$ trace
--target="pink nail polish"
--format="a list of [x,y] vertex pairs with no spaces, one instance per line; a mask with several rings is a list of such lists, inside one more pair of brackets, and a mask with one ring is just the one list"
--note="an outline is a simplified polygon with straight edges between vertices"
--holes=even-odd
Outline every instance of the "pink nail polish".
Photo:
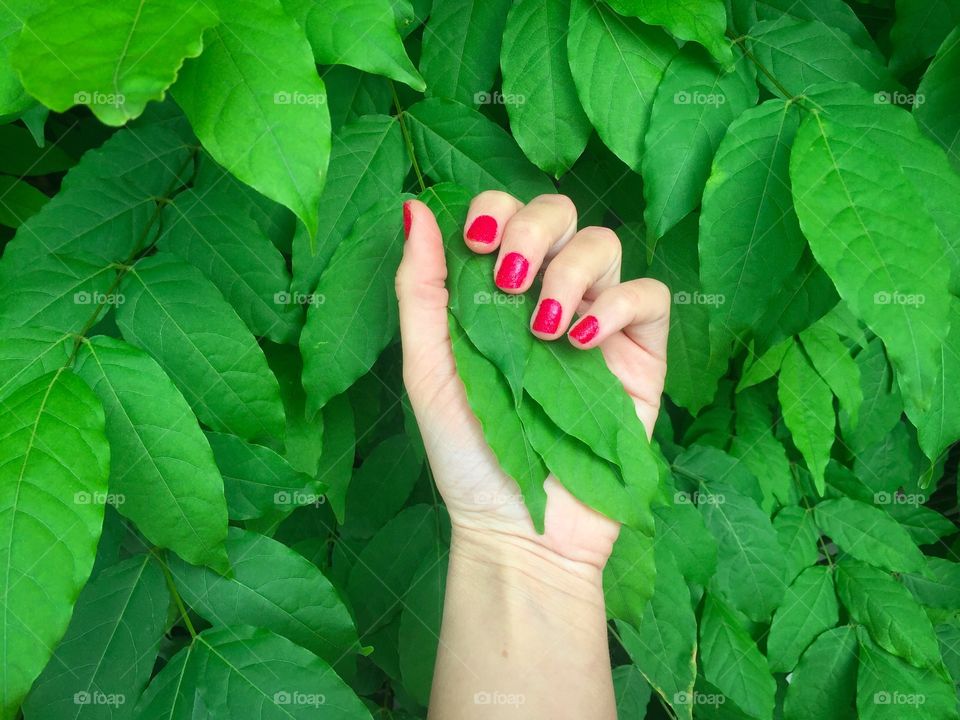
[[550,298],[541,301],[533,323],[533,329],[538,332],[549,334],[555,333],[559,325],[562,315],[562,307],[558,301]]
[[409,202],[404,202],[403,207],[403,212],[404,234],[406,240],[409,236],[412,224],[412,214],[409,206]]
[[599,324],[597,318],[592,315],[587,315],[580,320],[569,333],[571,337],[581,345],[586,345],[596,336],[599,330]]
[[498,225],[496,220],[492,216],[486,215],[479,215],[473,222],[467,231],[466,238],[472,241],[487,244],[494,242],[497,234]]
[[496,277],[496,282],[497,286],[503,289],[517,289],[522,285],[526,277],[529,267],[529,263],[527,259],[519,253],[511,252],[504,257]]

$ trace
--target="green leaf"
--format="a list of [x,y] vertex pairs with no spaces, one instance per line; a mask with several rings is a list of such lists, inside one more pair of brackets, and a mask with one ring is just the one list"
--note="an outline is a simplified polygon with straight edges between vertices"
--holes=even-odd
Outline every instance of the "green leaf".
[[327,487],[327,499],[339,523],[344,523],[346,495],[354,466],[356,437],[353,409],[346,395],[340,395],[331,399],[324,407],[322,413],[324,428],[323,449],[318,462],[316,478]]
[[857,675],[857,640],[855,627],[844,626],[827,631],[820,635],[804,653],[792,675],[784,701],[784,720],[847,720],[852,717]]
[[849,419],[841,412],[840,422],[843,439],[853,452],[858,454],[885,438],[899,421],[903,412],[903,404],[900,392],[887,359],[883,344],[879,338],[875,338],[868,345],[866,349],[857,354],[855,359],[860,370],[861,391],[864,399],[860,410],[858,424],[854,427],[850,427]]
[[341,243],[347,238],[361,216],[383,201],[386,195],[401,193],[404,179],[410,168],[410,160],[405,150],[399,125],[395,118],[378,115],[363,117],[345,126],[334,136],[327,183],[321,197],[319,230],[314,244],[301,227],[293,240],[294,293],[311,293]]
[[164,252],[136,262],[119,289],[126,300],[118,309],[117,322],[126,340],[148,352],[170,376],[201,420],[216,431],[229,432],[249,440],[282,436],[284,420],[278,385],[256,341],[216,288],[197,269]]
[[728,66],[733,64],[734,57],[730,47],[730,42],[725,36],[727,24],[726,10],[722,0],[682,0],[671,2],[664,0],[609,0],[609,4],[620,14],[638,17],[647,25],[662,25],[680,40],[693,40],[706,47],[717,61]]
[[104,432],[104,414],[97,397],[74,375],[64,369],[38,377],[7,397],[0,423],[0,530],[8,540],[0,551],[0,567],[2,571],[0,640],[6,652],[0,692],[2,716],[12,717],[68,627],[75,599],[90,575],[102,526],[110,451]]
[[238,211],[246,205],[241,198],[225,187],[205,191],[201,194],[189,189],[182,193],[164,209],[163,232],[157,242],[160,249],[171,252],[199,269],[223,294],[253,333],[281,343],[295,340],[299,331],[301,311],[289,291],[290,277],[283,255],[262,232],[251,214]]
[[956,533],[956,527],[948,518],[936,511],[922,505],[911,503],[895,503],[885,508],[887,512],[895,518],[907,531],[918,545],[932,544],[943,538]]
[[18,42],[26,18],[43,9],[47,3],[43,0],[15,0],[0,6],[0,116],[19,114],[26,110],[35,102],[23,89],[18,75],[10,61],[11,54]]
[[[84,587],[78,598],[67,632],[44,671],[34,684],[23,706],[24,717],[68,717],[76,719],[119,717],[122,710],[130,709],[149,680],[166,627],[170,597],[161,567],[150,555],[142,554],[128,559],[103,571]],[[118,699],[118,705],[103,704],[103,700]]]
[[929,410],[912,417],[917,429],[920,446],[931,461],[936,462],[960,437],[960,408],[954,400],[950,388],[955,388],[960,380],[960,300],[952,298],[950,304],[950,329],[946,339],[940,349],[940,360],[941,370],[935,382]]
[[326,86],[331,116],[331,123],[335,136],[348,123],[369,115],[384,114],[388,112],[393,102],[389,81],[381,76],[371,75],[347,66],[330,66],[323,71],[323,78]]
[[836,625],[839,618],[832,573],[826,566],[816,566],[804,570],[788,588],[783,602],[774,614],[767,642],[767,652],[770,669],[775,672],[789,672],[794,669],[802,653],[818,635]]
[[917,600],[925,606],[950,610],[960,610],[960,564],[945,559],[934,557],[927,557],[925,567],[924,574],[904,574],[900,578]]
[[74,341],[73,335],[40,328],[23,328],[13,333],[7,333],[0,340],[0,402],[19,387],[38,377],[67,365]]
[[17,228],[34,215],[36,215],[49,200],[46,195],[27,182],[21,179],[0,175],[0,225],[12,228]]
[[777,535],[768,517],[752,499],[741,494],[722,482],[713,481],[699,493],[699,508],[707,527],[717,540],[719,550],[717,570],[713,583],[736,608],[758,622],[765,620],[781,602],[786,589],[784,555],[779,545]]
[[756,9],[760,20],[775,20],[785,15],[801,20],[817,21],[849,35],[857,44],[864,48],[876,51],[876,45],[868,30],[852,8],[842,0],[808,0],[803,3],[797,3],[792,0],[758,0]]
[[117,511],[133,521],[150,542],[173,550],[191,562],[206,563],[226,571],[226,559],[223,546],[227,528],[227,511],[222,480],[209,447],[187,402],[170,379],[149,355],[119,340],[98,336],[83,343],[77,355],[76,371],[97,394],[106,411],[106,432],[111,448],[110,492],[117,496]]
[[860,563],[850,561],[837,565],[837,587],[840,598],[854,620],[866,626],[875,642],[888,651],[919,667],[937,667],[940,662],[940,653],[932,625],[928,617],[906,589],[891,578],[888,573]]
[[654,558],[654,539],[650,536],[627,527],[622,527],[608,561],[603,570],[603,589],[608,617],[625,621],[638,628],[642,623],[647,604],[654,592],[656,573]]
[[729,363],[729,346],[710,332],[710,303],[717,301],[718,297],[708,296],[701,293],[697,248],[698,238],[698,219],[696,214],[691,214],[674,227],[657,245],[648,276],[658,279],[669,287],[673,293],[668,340],[668,362],[665,391],[671,400],[696,415],[714,399],[719,379],[725,374]]
[[617,705],[617,717],[626,720],[641,719],[645,716],[651,695],[651,688],[636,665],[622,665],[613,668],[612,674]]
[[283,10],[278,0],[232,0],[218,3],[222,23],[206,32],[204,52],[200,57],[185,64],[171,91],[207,152],[236,177],[272,199],[290,208],[303,222],[311,236],[317,232],[317,210],[330,152],[330,124],[324,85],[317,75],[308,43],[294,21]]
[[[554,425],[545,410],[525,395],[519,410],[527,439],[553,475],[581,502],[611,518],[643,532],[652,533],[653,522],[650,506],[656,491],[657,473],[653,463],[642,472],[630,472],[625,469],[622,474],[619,467],[592,452],[591,448]],[[627,443],[623,435],[617,446],[623,448]]]
[[654,508],[657,521],[655,537],[657,545],[668,548],[681,573],[688,582],[706,586],[716,571],[717,561],[717,544],[714,538],[708,531],[701,515],[692,504],[679,502],[674,505]]
[[398,642],[399,662],[404,688],[422,705],[427,706],[429,702],[440,633],[447,573],[447,548],[431,548],[430,552],[424,557],[414,576],[406,596],[400,619]]
[[758,61],[772,73],[776,81],[761,72],[759,79],[771,92],[787,99],[801,95],[815,85],[830,82],[853,82],[872,92],[888,89],[896,84],[884,64],[881,56],[858,45],[846,34],[819,21],[800,20],[785,16],[776,20],[760,22],[750,30],[749,44]]
[[223,478],[223,489],[230,518],[234,520],[250,520],[279,513],[286,514],[303,505],[312,505],[323,502],[323,483],[302,472],[295,470],[288,461],[267,447],[246,442],[236,436],[219,433],[207,432],[206,437]]
[[343,392],[370,368],[399,329],[395,289],[395,277],[402,253],[401,204],[407,196],[385,197],[358,220],[349,236],[340,244],[319,281],[307,314],[307,320],[300,338],[300,348],[304,360],[303,384],[307,394],[307,412],[310,417],[332,397]]
[[860,561],[895,572],[906,572],[919,571],[924,565],[924,557],[906,531],[884,511],[848,497],[842,497],[834,500],[826,500],[818,504],[814,510],[817,524],[843,551]]
[[232,573],[228,578],[206,568],[200,568],[171,557],[170,569],[185,603],[215,626],[227,628],[246,624],[266,628],[300,645],[334,665],[357,647],[357,633],[349,613],[338,592],[317,567],[293,550],[270,538],[237,528],[231,528],[226,543]]
[[833,397],[829,387],[813,368],[798,345],[794,343],[784,357],[778,380],[778,394],[784,421],[791,434],[793,441],[803,456],[819,493],[823,494],[825,486],[824,474],[834,440],[835,419],[833,405]]
[[[921,196],[880,145],[866,138],[860,130],[815,113],[802,122],[792,154],[791,175],[798,214],[814,255],[835,283],[840,294],[852,311],[883,339],[909,402],[918,410],[927,409],[937,373],[936,355],[948,331],[949,296],[947,291],[950,269],[942,260],[945,251],[936,226],[924,207]],[[903,207],[911,207],[916,211],[904,214]]]
[[857,677],[857,705],[858,717],[864,720],[899,720],[909,715],[931,720],[952,720],[957,717],[958,710],[956,690],[952,683],[933,670],[915,667],[877,647],[862,629],[858,632],[860,643],[860,667]]
[[452,345],[458,373],[464,385],[470,406],[480,423],[485,439],[505,471],[517,483],[537,532],[543,532],[546,495],[543,485],[549,472],[525,435],[510,387],[494,365],[477,350],[451,314],[449,324]]
[[960,171],[960,90],[956,87],[955,79],[960,73],[960,28],[947,37],[934,60],[928,68],[917,91],[913,113],[918,124],[923,131],[945,148],[954,168]]
[[489,91],[494,84],[499,65],[500,50],[508,11],[511,5],[510,0],[435,0],[429,19],[424,29],[420,66],[421,72],[427,83],[430,95],[455,100],[465,105],[489,103],[493,98]]
[[785,581],[792,582],[802,570],[815,564],[819,556],[818,540],[819,536],[812,511],[796,506],[789,506],[782,509],[776,516],[773,521],[780,547],[784,555],[786,566]]
[[5,151],[4,157],[0,160],[0,172],[19,177],[36,177],[70,170],[77,163],[77,159],[70,153],[58,146],[38,147],[27,129],[16,124],[0,125],[0,141]]
[[943,41],[960,22],[960,6],[953,0],[896,0],[896,20],[890,30],[890,41],[893,49],[890,60],[890,64],[894,71],[901,74],[913,69],[935,54]]
[[788,504],[794,493],[794,482],[790,462],[784,447],[774,433],[775,424],[773,413],[759,393],[749,389],[735,396],[735,432],[730,451],[731,456],[742,461],[759,482],[763,495],[762,508],[770,509],[779,504]]
[[140,720],[185,720],[199,716],[219,720],[248,715],[254,707],[259,720],[306,720],[320,715],[333,720],[373,720],[362,702],[324,660],[269,630],[245,626],[212,628],[201,633],[192,644],[180,651],[155,678],[137,706],[135,715]]
[[704,193],[700,227],[701,278],[704,292],[724,298],[711,308],[711,320],[740,334],[752,327],[761,317],[767,305],[799,262],[805,243],[793,206],[789,176],[790,149],[800,121],[798,107],[779,100],[769,100],[761,106],[748,110],[731,124],[719,146]]
[[640,173],[644,137],[647,130],[654,98],[667,66],[677,52],[676,44],[663,32],[633,18],[619,16],[596,0],[573,0],[567,42],[570,67],[583,109],[605,144],[627,165]]
[[697,622],[691,607],[690,593],[684,580],[669,555],[658,553],[656,560],[657,573],[654,593],[644,613],[643,623],[637,628],[623,621],[615,622],[621,643],[634,663],[661,698],[673,707],[678,716],[687,720],[692,719],[692,704],[678,702],[678,698],[692,692],[696,675],[697,633]]
[[527,160],[511,136],[500,127],[475,110],[451,101],[436,98],[419,102],[408,109],[405,114],[417,157],[423,172],[436,182],[455,182],[475,195],[486,190],[495,189],[511,192],[523,201],[528,201],[537,195],[554,192],[555,188],[549,179]]
[[100,147],[85,153],[81,161],[68,172],[58,193],[34,216],[20,228],[16,237],[6,248],[0,268],[19,273],[50,253],[80,254],[103,263],[126,262],[153,239],[157,217],[157,197],[164,197],[187,180],[192,169],[192,150],[172,128],[153,126],[118,131]]
[[402,509],[420,475],[423,460],[406,433],[392,436],[379,444],[367,455],[351,480],[346,499],[346,520],[341,530],[344,536],[369,538]]
[[740,708],[752,717],[772,720],[776,683],[770,673],[765,659],[733,610],[712,593],[708,593],[705,600],[700,627],[700,642],[704,677]]
[[425,83],[407,55],[396,27],[393,9],[389,0],[282,0],[285,9],[301,25],[313,49],[314,58],[318,64],[336,64],[349,65],[361,70],[388,77],[408,85],[416,91],[424,91]]
[[503,95],[514,138],[529,159],[540,168],[558,178],[571,168],[585,148],[592,129],[579,101],[570,68],[565,39],[570,26],[570,0],[515,0],[508,16],[503,38],[501,65],[503,77]]
[[199,56],[203,47],[202,34],[217,22],[217,13],[206,4],[180,0],[145,3],[140,0],[120,0],[106,4],[93,0],[83,0],[69,5],[52,4],[28,18],[11,59],[27,92],[57,112],[63,112],[76,104],[87,104],[98,119],[109,125],[122,125],[141,114],[149,100],[162,100],[168,87],[173,83],[184,60]]
[[351,570],[347,587],[359,628],[364,636],[390,622],[403,608],[403,599],[424,556],[434,551],[440,540],[437,534],[438,518],[433,506],[414,505],[408,507],[382,527],[360,552]]
[[659,239],[699,204],[714,154],[729,124],[746,109],[756,103],[758,91],[748,63],[740,61],[732,73],[721,72],[705,57],[691,46],[685,46],[668,66],[653,103],[649,128],[645,138],[642,168],[646,206],[644,215],[651,237]]
[[799,339],[804,350],[811,363],[839,401],[840,412],[844,412],[851,426],[856,426],[863,398],[860,382],[860,372],[859,367],[838,334],[821,320],[800,333]]

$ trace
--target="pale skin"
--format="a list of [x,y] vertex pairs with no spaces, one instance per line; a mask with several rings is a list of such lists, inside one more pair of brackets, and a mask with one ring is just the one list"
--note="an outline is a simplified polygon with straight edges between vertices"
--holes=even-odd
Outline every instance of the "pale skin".
[[[517,485],[500,467],[470,408],[455,365],[447,323],[446,268],[440,231],[429,208],[415,200],[404,208],[409,230],[397,278],[405,384],[422,433],[433,475],[451,517],[452,535],[443,619],[429,713],[430,720],[485,720],[493,718],[616,720],[602,588],[602,571],[619,532],[619,524],[581,504],[551,475],[544,484],[548,497],[543,535],[537,533],[524,506],[516,501]],[[473,199],[466,221],[463,241],[476,253],[498,253],[493,277],[504,293],[523,294],[541,272],[543,285],[531,319],[531,332],[543,342],[568,342],[581,350],[599,346],[608,364],[633,399],[639,417],[650,434],[659,410],[666,368],[666,346],[669,321],[669,290],[650,278],[620,283],[620,243],[612,231],[594,226],[578,230],[576,207],[565,195],[544,195],[525,205],[503,192],[485,192]],[[519,253],[530,265],[520,279],[500,269]],[[548,299],[559,303],[559,319],[545,322],[540,309]],[[596,335],[581,343],[583,328],[596,327]]]

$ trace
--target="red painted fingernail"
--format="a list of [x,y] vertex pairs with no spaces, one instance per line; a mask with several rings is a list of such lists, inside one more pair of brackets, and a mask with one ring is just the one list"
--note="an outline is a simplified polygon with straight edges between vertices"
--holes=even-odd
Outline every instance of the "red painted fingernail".
[[497,286],[503,289],[514,289],[518,288],[523,284],[529,268],[529,263],[525,257],[520,254],[512,251],[505,256],[497,273],[496,280]]
[[476,218],[471,225],[466,234],[467,239],[477,242],[487,244],[494,242],[497,232],[498,227],[497,222],[492,216],[486,215],[481,215]]
[[572,338],[582,345],[588,344],[597,334],[599,330],[599,323],[595,316],[589,315],[582,318],[569,333]]
[[551,299],[543,299],[540,304],[533,325],[533,330],[547,334],[555,333],[559,325],[562,314],[562,306],[557,300]]
[[412,214],[409,205],[409,201],[403,203],[403,212],[404,234],[406,240],[409,236],[412,224]]

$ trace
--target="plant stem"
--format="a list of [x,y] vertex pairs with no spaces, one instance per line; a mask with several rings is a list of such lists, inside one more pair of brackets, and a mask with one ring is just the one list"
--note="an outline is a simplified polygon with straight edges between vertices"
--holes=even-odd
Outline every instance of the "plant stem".
[[151,548],[150,552],[159,562],[164,573],[168,588],[172,595],[186,627],[192,638],[196,639],[198,635],[192,622],[189,617],[188,612],[182,599],[176,587],[173,577],[165,560],[155,548]]
[[421,192],[427,189],[422,173],[417,160],[413,143],[404,119],[405,110],[402,107],[393,81],[389,81],[395,107],[397,112],[397,116],[408,154],[411,160],[412,166],[417,177]]

